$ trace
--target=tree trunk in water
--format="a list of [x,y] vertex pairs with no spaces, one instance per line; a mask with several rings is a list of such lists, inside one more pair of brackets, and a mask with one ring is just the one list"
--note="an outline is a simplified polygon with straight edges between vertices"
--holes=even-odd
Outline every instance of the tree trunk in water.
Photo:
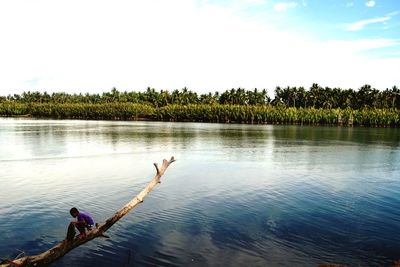
[[139,204],[143,202],[143,200],[160,181],[160,179],[170,164],[175,161],[174,156],[168,161],[164,159],[160,169],[156,163],[154,163],[156,170],[156,175],[148,185],[136,196],[129,202],[103,223],[95,226],[97,227],[89,231],[85,237],[81,238],[75,238],[71,240],[64,240],[52,248],[40,254],[31,256],[27,256],[14,260],[7,260],[1,263],[0,262],[0,267],[29,266],[45,266],[63,256],[73,249],[97,237],[106,237],[104,234],[111,226],[119,220],[131,210]]

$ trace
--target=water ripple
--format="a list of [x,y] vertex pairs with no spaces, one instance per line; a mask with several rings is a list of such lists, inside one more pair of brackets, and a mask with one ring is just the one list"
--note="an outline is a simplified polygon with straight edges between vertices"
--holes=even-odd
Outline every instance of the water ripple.
[[160,185],[134,210],[123,218],[109,230],[110,239],[96,239],[71,252],[53,265],[61,266],[266,266],[314,266],[326,262],[334,262],[357,266],[384,266],[398,259],[400,224],[400,187],[399,148],[394,129],[373,129],[373,137],[380,131],[386,140],[375,140],[363,129],[354,128],[350,137],[346,129],[306,127],[255,126],[207,124],[181,124],[137,122],[33,121],[8,120],[0,125],[0,187],[4,193],[0,195],[0,222],[2,226],[0,252],[1,258],[17,256],[19,249],[31,254],[42,252],[63,239],[70,219],[69,210],[73,205],[91,213],[97,222],[104,221],[142,190],[154,175],[153,161],[175,155],[179,160],[167,170]]

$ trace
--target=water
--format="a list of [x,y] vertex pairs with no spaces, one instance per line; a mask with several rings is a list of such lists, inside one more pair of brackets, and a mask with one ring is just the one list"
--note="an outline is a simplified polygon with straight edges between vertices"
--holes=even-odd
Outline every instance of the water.
[[386,266],[400,258],[400,129],[364,128],[178,123],[143,122],[69,121],[11,119],[0,119],[0,258],[11,258],[23,251],[31,255],[47,250],[65,237],[67,226],[71,218],[68,212],[72,205],[90,212],[97,221],[102,222],[137,194],[155,174],[153,163],[174,155],[178,161],[172,164],[163,177],[163,182],[135,209],[109,230],[110,239],[96,239],[72,251],[51,266],[313,266],[328,262],[347,264],[353,266]]

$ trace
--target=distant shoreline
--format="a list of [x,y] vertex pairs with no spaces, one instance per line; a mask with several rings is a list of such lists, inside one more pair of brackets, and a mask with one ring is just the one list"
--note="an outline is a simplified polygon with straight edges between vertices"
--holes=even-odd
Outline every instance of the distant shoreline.
[[0,106],[0,116],[5,117],[60,119],[97,120],[132,121],[159,121],[182,122],[228,123],[247,124],[314,125],[355,126],[378,127],[389,127],[396,128],[400,126],[400,109],[388,109],[366,108],[359,110],[347,109],[300,108],[266,105],[245,106],[241,105],[201,104],[177,105],[168,105],[161,107],[154,107],[150,105],[129,103],[113,103],[95,104],[85,103],[67,104],[45,103],[26,103],[2,102]]

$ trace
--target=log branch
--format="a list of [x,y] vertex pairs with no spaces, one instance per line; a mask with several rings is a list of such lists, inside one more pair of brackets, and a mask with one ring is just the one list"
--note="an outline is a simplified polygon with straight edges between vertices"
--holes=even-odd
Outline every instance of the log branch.
[[153,163],[153,164],[155,167],[158,175],[160,172],[158,166],[158,164],[157,163]]
[[126,204],[103,223],[96,225],[96,228],[89,231],[85,237],[81,238],[76,237],[72,240],[65,239],[55,246],[48,250],[40,254],[31,256],[26,256],[12,261],[8,260],[0,263],[0,267],[31,266],[45,266],[63,256],[73,249],[97,237],[108,237],[104,233],[114,224],[139,204],[143,202],[143,200],[160,181],[162,176],[170,164],[175,161],[174,156],[168,161],[164,159],[161,168],[155,163],[157,173],[149,184],[136,196],[132,200]]

